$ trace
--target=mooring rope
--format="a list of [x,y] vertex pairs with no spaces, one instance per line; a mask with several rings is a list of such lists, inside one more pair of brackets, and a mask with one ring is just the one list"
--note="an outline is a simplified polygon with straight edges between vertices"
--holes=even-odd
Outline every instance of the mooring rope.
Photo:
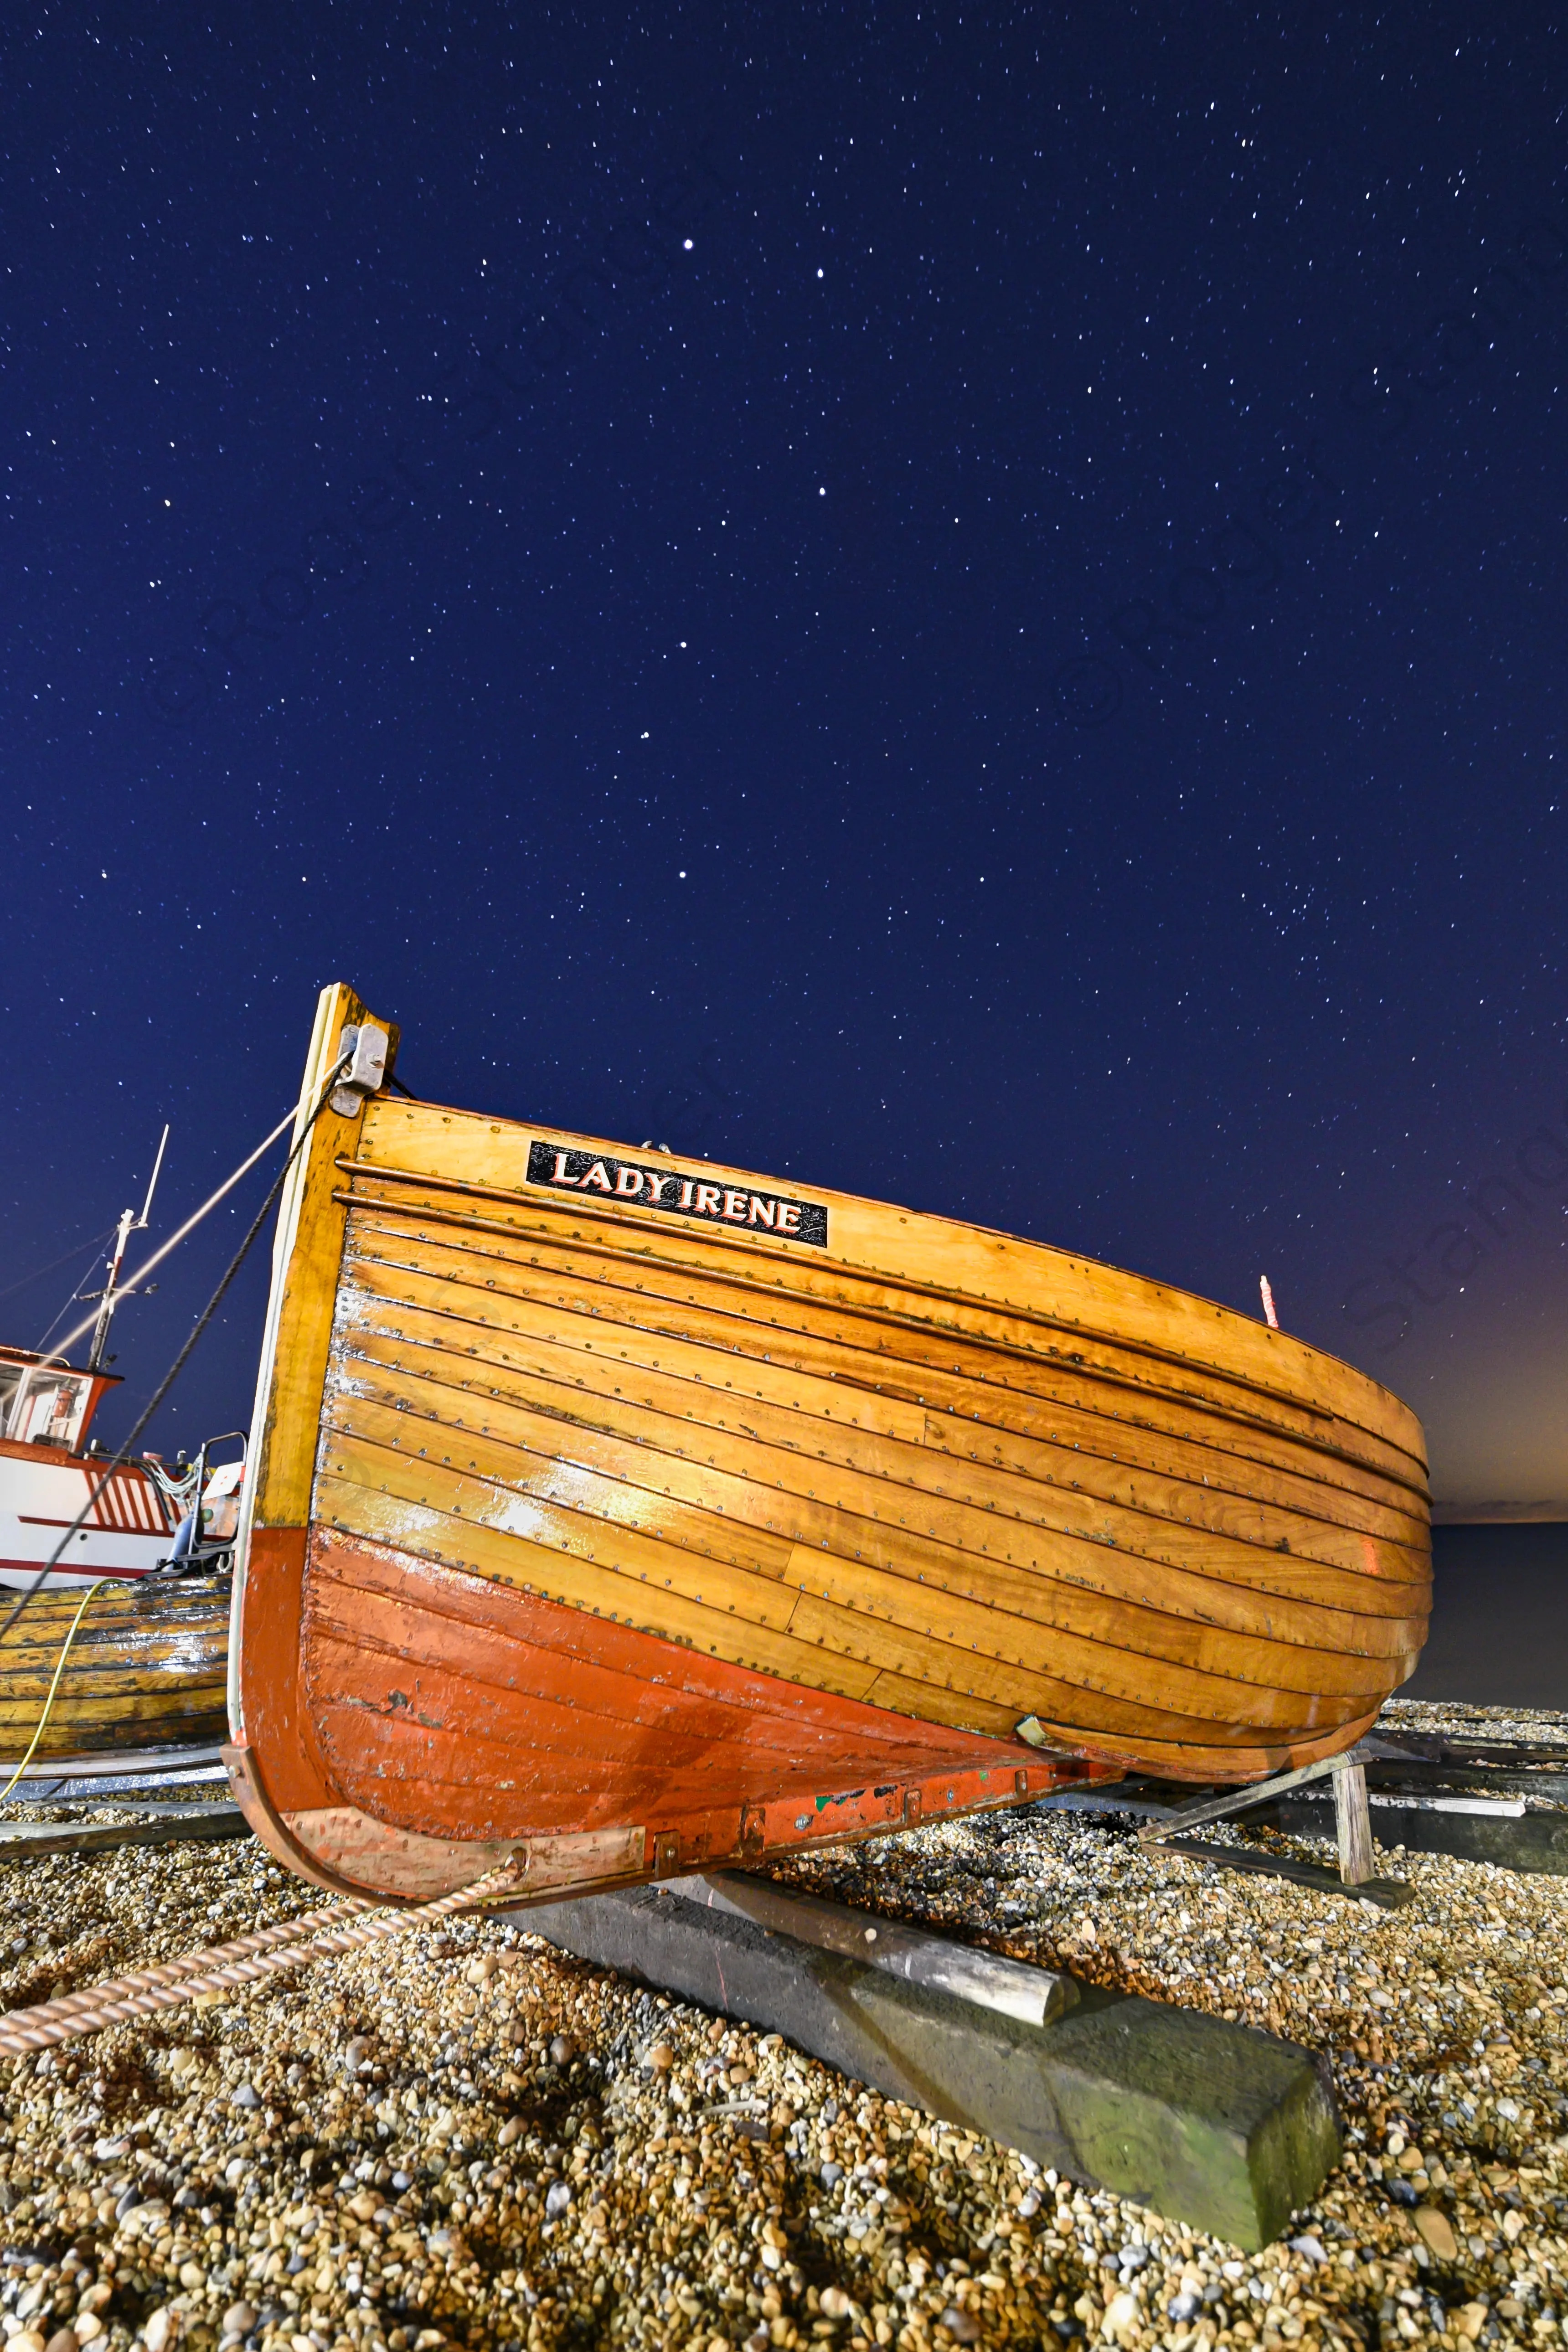
[[36,1752],[49,1720],[68,1658],[89,1602],[110,1579],[99,1579],[88,1587],[82,1597],[65,1638],[38,1722],[26,1750],[5,1789],[0,1792],[0,1804],[7,1801],[23,1777]]
[[[0,1638],[9,1632],[58,1564],[72,1538],[83,1528],[180,1373],[244,1262],[279,1195],[287,1177],[330,1097],[331,1090],[352,1057],[344,1055],[327,1075],[316,1104],[301,1126],[286,1160],[239,1248],[176,1357],[131,1432],[89,1491],[88,1499],[29,1586],[21,1594],[0,1626]],[[122,1297],[145,1277],[225,1196],[300,1114],[291,1112],[176,1234],[120,1288]],[[91,1318],[61,1344],[65,1350],[89,1328]],[[199,1523],[201,1497],[195,1499]]]
[[512,1887],[521,1874],[518,1862],[510,1861],[469,1885],[411,1909],[395,1912],[358,1897],[157,1968],[117,1978],[40,2005],[0,2016],[0,2056],[20,2056],[213,1993],[225,1993],[321,1958],[345,1954],[419,1928]]

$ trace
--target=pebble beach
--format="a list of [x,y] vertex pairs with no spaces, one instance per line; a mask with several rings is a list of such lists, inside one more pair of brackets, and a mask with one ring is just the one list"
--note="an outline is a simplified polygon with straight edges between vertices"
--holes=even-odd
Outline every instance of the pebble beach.
[[[1152,2347],[1555,2345],[1568,2317],[1568,1881],[1393,1849],[1381,1864],[1416,1890],[1400,1911],[1144,1851],[1115,1822],[1030,1809],[817,1853],[774,1872],[779,1880],[1115,1987],[1265,2028],[1325,2054],[1342,2118],[1345,2160],[1280,2242],[1251,2255],[865,2090],[781,2042],[560,1955],[529,1934],[527,1914],[461,1920],[0,2065],[0,2324],[11,2351],[419,2352],[618,2345],[716,2352],[805,2347]],[[320,1902],[247,1840],[5,1863],[0,2006],[11,2010],[284,1919]],[[1568,1717],[1403,1704],[1384,1719],[1407,1728],[1568,1743]]]

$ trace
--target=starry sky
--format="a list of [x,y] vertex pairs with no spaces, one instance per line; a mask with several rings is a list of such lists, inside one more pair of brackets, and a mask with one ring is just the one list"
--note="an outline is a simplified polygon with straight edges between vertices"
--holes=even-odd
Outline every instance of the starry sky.
[[[37,1345],[172,1127],[152,1244],[278,1120],[295,1093],[319,986],[342,977],[405,1030],[399,1073],[415,1093],[913,1203],[1085,1251],[1254,1311],[1267,1273],[1286,1327],[1375,1372],[1426,1420],[1441,1510],[1567,1518],[1568,1056],[1564,1053],[1565,31],[1551,7],[1062,7],[301,5],[225,8],[34,7],[4,24],[3,523],[0,1331]],[[153,1386],[266,1188],[260,1172],[118,1320],[113,1436]],[[156,1429],[171,1448],[247,1417],[266,1281],[258,1254]]]

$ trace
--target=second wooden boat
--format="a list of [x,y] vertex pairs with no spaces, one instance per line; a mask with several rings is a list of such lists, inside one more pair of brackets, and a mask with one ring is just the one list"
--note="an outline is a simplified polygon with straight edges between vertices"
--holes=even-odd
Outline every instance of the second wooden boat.
[[[225,1694],[231,1594],[228,1575],[148,1576],[106,1584],[87,1599],[34,1759],[39,1765],[123,1755],[128,1770],[146,1753],[222,1740],[226,1727]],[[49,1696],[51,1683],[84,1593],[80,1585],[41,1590],[0,1640],[0,1788],[28,1749]]]
[[805,1185],[390,1096],[384,1082],[396,1038],[344,987],[322,994],[300,1107],[309,1129],[281,1213],[236,1597],[230,1762],[237,1795],[272,1849],[318,1883],[410,1898],[447,1890],[515,1855],[539,1892],[600,1887],[1031,1797],[1068,1775],[1142,1769],[1194,1780],[1244,1781],[1349,1748],[1415,1666],[1430,1605],[1427,1497],[1421,1432],[1410,1411],[1359,1371],[1225,1307],[1035,1243]]

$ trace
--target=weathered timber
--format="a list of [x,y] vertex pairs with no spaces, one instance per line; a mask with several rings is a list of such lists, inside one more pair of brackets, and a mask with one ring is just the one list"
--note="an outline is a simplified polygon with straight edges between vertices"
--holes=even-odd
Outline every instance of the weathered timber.
[[249,1830],[238,1804],[226,1802],[216,1805],[190,1805],[161,1809],[150,1819],[144,1808],[139,1819],[121,1823],[74,1824],[68,1823],[17,1823],[0,1827],[0,1863],[61,1853],[97,1853],[130,1846],[148,1847],[180,1842],[206,1841],[247,1835]]
[[1568,1748],[1551,1742],[1505,1742],[1457,1738],[1443,1735],[1379,1729],[1367,1735],[1363,1743],[1371,1753],[1390,1758],[1495,1766],[1568,1765]]
[[[74,1787],[77,1783],[182,1783],[195,1779],[227,1777],[221,1761],[222,1742],[155,1749],[120,1749],[71,1755],[53,1761],[30,1763],[20,1770],[20,1784],[47,1783]],[[0,1762],[0,1771],[7,1780],[17,1768]]]
[[[1380,1845],[1489,1864],[1525,1874],[1568,1875],[1568,1811],[1533,1811],[1516,1818],[1495,1814],[1459,1813],[1419,1806],[1379,1805],[1374,1818]],[[1323,1807],[1309,1799],[1288,1797],[1257,1818],[1292,1832],[1316,1836],[1329,1833]]]
[[[110,1804],[132,1813],[182,1813],[188,1811],[188,1801],[205,1788],[214,1788],[214,1777],[220,1783],[228,1783],[228,1773],[193,1773],[183,1780],[136,1780],[129,1776],[113,1780],[66,1780],[56,1788],[31,1790],[22,1797],[14,1797],[11,1804],[41,1804],[54,1813],[98,1813]],[[171,1788],[189,1793],[168,1802]]]
[[1341,1882],[1348,1889],[1374,1879],[1374,1853],[1362,1750],[1357,1748],[1337,1758],[1317,1762],[1261,1782],[1248,1790],[1233,1789],[1158,1811],[1137,1832],[1140,1843],[1200,1853],[1231,1867],[1258,1867],[1258,1862],[1229,1863],[1232,1848],[1194,1845],[1180,1832],[1237,1817],[1288,1793],[1305,1794],[1309,1783],[1331,1777]]
[[1279,1878],[1320,1891],[1366,1902],[1386,1909],[1398,1909],[1412,1900],[1415,1889],[1401,1880],[1373,1876],[1349,1883],[1339,1871],[1260,1849],[1225,1846],[1177,1834],[1161,1838],[1144,1850],[1178,1853],[1218,1868]]
[[1037,2027],[1062,2014],[1078,2001],[1079,1987],[1069,1974],[1010,1959],[923,1929],[799,1892],[756,1873],[725,1872],[669,1882],[666,1890],[697,1905],[725,1911],[931,1989],[942,1990]]
[[1374,1875],[1374,1853],[1364,1768],[1359,1763],[1344,1763],[1331,1774],[1341,1880],[1352,1886],[1370,1882]]
[[80,1590],[64,1586],[39,1591],[0,1642],[0,1750],[16,1760],[26,1754],[47,1703],[48,1716],[28,1777],[40,1778],[65,1766],[79,1772],[86,1759],[111,1753],[121,1771],[140,1768],[142,1751],[164,1751],[174,1743],[209,1743],[223,1732],[231,1592],[228,1577],[150,1575],[101,1587],[89,1599],[50,1701],[57,1668],[83,1597]]
[[1322,2064],[1310,2053],[1273,2036],[1201,2014],[1080,1985],[1078,2004],[1053,2022],[1037,2028],[727,1912],[700,1907],[659,1887],[520,1912],[519,1925],[586,1960],[645,1979],[712,2010],[780,2033],[858,2083],[1016,2147],[1077,2181],[1104,2186],[1250,2250],[1269,2242],[1316,2193],[1342,2152],[1337,2118]]
[[[1568,1811],[1525,1811],[1527,1796],[1559,1799],[1568,1789],[1555,1774],[1434,1764],[1413,1789],[1373,1785],[1368,1793],[1372,1824],[1378,1845],[1484,1862],[1528,1874],[1568,1874]],[[1172,1845],[1184,1791],[1167,1780],[1131,1778],[1114,1786],[1066,1789],[1037,1800],[1038,1811],[1065,1811],[1116,1821],[1142,1821],[1156,1825],[1145,1844]],[[1237,1827],[1266,1826],[1316,1839],[1334,1835],[1329,1789],[1307,1787],[1229,1811]],[[1205,1857],[1236,1868],[1266,1868],[1277,1874],[1291,1875],[1278,1856],[1247,1861],[1244,1848],[1203,1848]],[[1412,1777],[1411,1766],[1368,1765],[1368,1781]],[[1301,1884],[1318,1885],[1326,1874],[1303,1861]]]

